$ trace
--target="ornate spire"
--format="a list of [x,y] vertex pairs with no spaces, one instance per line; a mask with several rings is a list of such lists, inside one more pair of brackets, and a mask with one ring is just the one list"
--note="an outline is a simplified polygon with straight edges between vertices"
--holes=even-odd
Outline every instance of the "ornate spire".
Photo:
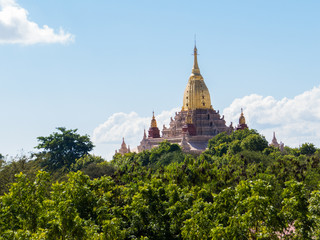
[[236,130],[240,130],[247,129],[248,127],[246,123],[246,121],[243,113],[243,109],[241,107],[241,114],[239,118],[239,123],[237,127],[236,126]]
[[146,139],[146,130],[144,128],[144,132],[143,139]]
[[280,146],[280,145],[277,141],[275,134],[275,132],[273,132],[273,138],[271,143],[270,146],[273,146],[279,148]]
[[239,120],[239,124],[241,125],[242,124],[246,124],[246,121],[243,113],[243,109],[241,107],[241,114]]
[[195,42],[194,51],[194,55],[193,53],[194,57],[194,64],[192,70],[192,74],[196,75],[200,75],[200,70],[198,65],[197,56],[198,55],[197,52],[196,44]]
[[124,138],[123,136],[123,141],[121,145],[121,147],[125,147],[126,148],[127,147],[125,141],[124,142]]
[[151,121],[151,125],[148,132],[148,137],[151,138],[160,138],[160,132],[157,126],[157,123],[154,115],[154,111],[153,114],[153,116]]
[[211,101],[209,91],[200,72],[197,59],[198,54],[196,44],[194,47],[194,62],[191,75],[190,74],[189,80],[185,89],[183,101],[183,104],[182,111],[185,111],[199,109],[212,109]]
[[123,139],[123,143],[122,141],[121,147],[118,152],[118,153],[123,154],[128,153],[128,149],[126,144],[124,140],[124,137]]
[[153,116],[151,121],[151,125],[152,129],[153,127],[157,127],[157,123],[154,115],[154,110],[153,112]]

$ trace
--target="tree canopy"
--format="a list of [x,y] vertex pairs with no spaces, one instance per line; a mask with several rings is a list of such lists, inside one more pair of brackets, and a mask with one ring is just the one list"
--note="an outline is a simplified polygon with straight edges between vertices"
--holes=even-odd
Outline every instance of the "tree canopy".
[[45,166],[50,170],[55,170],[64,167],[68,168],[75,163],[76,159],[80,158],[87,154],[92,150],[94,146],[90,139],[88,135],[81,135],[77,133],[77,129],[72,129],[68,130],[63,127],[57,128],[58,132],[55,132],[46,137],[37,137],[39,144],[36,148],[44,150],[37,156],[43,158],[43,166]]
[[314,154],[316,152],[316,148],[315,148],[314,144],[310,143],[304,143],[300,148],[300,150],[301,154],[310,155]]
[[[241,130],[228,135],[221,133],[209,141],[208,150],[197,156],[184,153],[178,145],[164,142],[158,147],[138,153],[116,154],[110,162],[98,157],[87,154],[74,161],[69,167],[69,172],[54,171],[55,175],[38,170],[39,160],[17,161],[5,164],[6,173],[12,174],[23,171],[15,175],[15,181],[9,185],[4,194],[0,193],[0,239],[145,239],[287,239],[320,239],[320,153],[318,149],[305,152],[301,148],[292,148],[286,147],[283,151],[267,145],[264,137],[253,130]],[[0,179],[5,178],[4,171],[0,171]],[[57,173],[61,174],[57,181]]]

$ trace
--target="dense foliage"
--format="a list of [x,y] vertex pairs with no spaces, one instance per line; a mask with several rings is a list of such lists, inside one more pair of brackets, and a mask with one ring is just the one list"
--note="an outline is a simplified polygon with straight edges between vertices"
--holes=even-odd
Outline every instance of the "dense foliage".
[[[320,153],[313,144],[307,143],[296,149],[286,147],[282,153],[278,148],[269,147],[265,138],[253,130],[241,130],[229,135],[222,133],[210,140],[207,150],[198,157],[183,153],[178,145],[164,142],[157,148],[137,154],[133,153],[122,155],[116,154],[111,162],[106,162],[102,158],[89,155],[84,155],[69,165],[69,173],[63,171],[39,172],[37,159],[25,162],[25,166],[17,168],[24,173],[16,174],[15,180],[0,198],[0,239],[320,239]],[[13,164],[20,164],[21,159],[14,162],[1,165],[0,180],[5,176],[4,169],[8,173]],[[17,171],[12,170],[11,175]]]
[[77,129],[72,130],[68,130],[64,127],[60,127],[56,129],[60,132],[55,132],[47,137],[38,137],[39,145],[35,147],[44,151],[37,155],[43,159],[43,166],[50,170],[56,170],[63,167],[68,169],[71,164],[75,163],[76,159],[80,158],[87,154],[92,150],[94,146],[87,135],[82,136],[77,133]]

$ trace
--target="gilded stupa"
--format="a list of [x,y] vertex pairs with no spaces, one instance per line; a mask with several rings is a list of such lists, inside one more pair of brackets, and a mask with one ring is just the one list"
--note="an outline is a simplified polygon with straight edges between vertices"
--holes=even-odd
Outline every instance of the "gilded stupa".
[[214,110],[211,104],[211,100],[209,91],[200,72],[198,64],[198,54],[196,46],[194,48],[194,61],[192,71],[185,89],[183,99],[183,105],[180,112],[176,112],[168,127],[163,126],[161,138],[159,132],[154,114],[151,121],[151,125],[148,132],[148,138],[144,132],[142,140],[137,148],[138,152],[158,146],[162,141],[166,140],[172,143],[180,144],[185,151],[190,152],[200,153],[206,149],[209,139],[222,132],[230,133],[234,130],[231,123],[229,127],[227,126],[223,116],[221,117],[218,111]]
[[154,115],[154,111],[153,114],[153,116],[151,122],[151,127],[149,128],[148,135],[149,138],[160,138],[160,132],[157,126],[157,123]]
[[208,109],[208,108],[212,109],[210,95],[209,91],[200,72],[199,65],[198,67],[197,53],[197,49],[195,45],[194,50],[194,64],[192,70],[191,76],[190,76],[186,87],[184,92],[183,103],[182,111],[194,110],[199,109]]
[[246,123],[246,121],[243,113],[243,109],[241,107],[241,113],[239,119],[239,123],[237,127],[236,126],[236,130],[240,130],[247,129],[248,127]]

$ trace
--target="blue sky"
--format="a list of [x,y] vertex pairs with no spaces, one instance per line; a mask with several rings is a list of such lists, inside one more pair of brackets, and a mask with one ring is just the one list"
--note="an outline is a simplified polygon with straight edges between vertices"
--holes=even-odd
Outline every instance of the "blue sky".
[[[49,135],[57,127],[78,128],[80,133],[92,136],[97,146],[95,153],[109,158],[121,141],[121,134],[125,136],[133,147],[142,135],[141,128],[148,126],[153,109],[162,120],[166,118],[182,105],[183,92],[192,68],[194,37],[196,33],[200,69],[211,94],[212,106],[225,114],[227,122],[236,121],[241,106],[245,109],[248,122],[270,139],[272,130],[277,131],[277,136],[293,147],[309,140],[320,146],[317,130],[320,114],[318,107],[320,97],[318,93],[320,73],[320,27],[320,1],[271,0],[267,1],[158,1],[83,1],[67,0],[27,1],[0,0],[0,85],[1,89],[0,100],[0,153],[15,156],[22,149],[26,152],[33,151],[37,143],[36,137]],[[6,20],[21,19],[8,25]],[[46,24],[51,31],[43,30]],[[32,26],[28,31],[24,31],[28,25]],[[8,12],[8,6],[15,10]],[[266,122],[267,116],[274,116]],[[27,12],[26,19],[22,16]],[[135,126],[133,131],[129,126]]]

